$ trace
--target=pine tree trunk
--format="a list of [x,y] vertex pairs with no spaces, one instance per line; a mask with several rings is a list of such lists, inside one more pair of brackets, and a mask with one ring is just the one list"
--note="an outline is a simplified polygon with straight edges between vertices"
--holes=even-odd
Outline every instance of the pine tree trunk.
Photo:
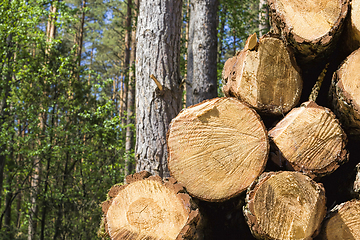
[[257,42],[256,34],[252,34],[248,39],[246,43],[245,48],[234,57],[227,60],[224,67],[223,74],[224,85],[223,90],[225,95],[236,97],[245,102],[254,108],[259,112],[274,115],[280,115],[290,111],[293,107],[297,105],[300,99],[302,88],[302,79],[300,74],[300,70],[297,65],[293,54],[277,36],[264,36]]
[[294,109],[285,116],[274,128],[269,131],[269,136],[273,142],[275,154],[272,158],[273,162],[280,166],[284,166],[286,169],[300,171],[312,177],[321,177],[329,174],[336,170],[339,166],[348,160],[348,155],[345,146],[347,142],[346,136],[334,114],[328,109],[317,105],[315,102],[309,101]]
[[254,181],[248,190],[246,198],[246,204],[244,208],[244,214],[247,219],[248,224],[254,236],[259,239],[285,240],[286,239],[311,239],[317,235],[326,212],[326,202],[325,191],[322,185],[315,182],[305,175],[297,172],[266,172],[260,176],[258,180]]
[[319,61],[326,58],[334,49],[343,29],[344,22],[348,9],[348,0],[311,1],[307,0],[304,1],[294,0],[289,1],[285,0],[269,0],[270,13],[273,27],[277,33],[281,33],[282,37],[286,39],[289,44],[294,48],[300,63],[305,64],[314,60]]
[[182,185],[177,183],[175,179],[171,178],[167,178],[163,181],[159,176],[153,176],[148,172],[144,171],[126,177],[127,185],[116,185],[111,188],[108,194],[109,199],[102,204],[105,220],[105,230],[108,236],[112,239],[136,240],[139,239],[175,239],[179,240],[186,239],[202,239],[201,224],[201,216],[197,207],[186,192]]
[[186,106],[196,104],[206,99],[217,97],[217,69],[216,65],[217,51],[217,22],[218,0],[192,0],[190,8],[189,44],[188,51],[186,96]]
[[269,8],[268,8],[266,0],[260,0],[259,3],[259,35],[260,37],[270,31],[269,18]]
[[[181,11],[182,0],[150,0],[148,1],[141,1],[137,30],[137,43],[136,84],[136,156],[137,164],[136,171],[146,170],[150,172],[162,176],[168,176],[166,134],[170,121],[179,113],[181,106],[180,75],[179,69],[180,49]],[[150,75],[156,80],[151,80]]]
[[133,167],[131,155],[131,150],[133,150],[133,136],[134,134],[132,130],[132,124],[134,123],[133,119],[134,115],[135,99],[135,72],[136,46],[136,21],[138,8],[138,0],[134,0],[134,6],[131,6],[131,2],[132,1],[128,0],[128,8],[134,8],[133,13],[132,19],[133,24],[131,36],[131,47],[130,58],[129,67],[130,65],[129,74],[129,78],[127,98],[127,107],[126,138],[125,149],[126,153],[125,168],[125,176],[129,175],[133,171]]
[[269,145],[266,130],[257,113],[235,98],[215,98],[215,99],[203,101],[203,102],[183,110],[177,117],[172,120],[168,134],[169,168],[172,176],[178,181],[183,184],[191,195],[203,200],[215,202],[228,200],[244,191],[256,177],[260,175],[264,169],[267,161]]

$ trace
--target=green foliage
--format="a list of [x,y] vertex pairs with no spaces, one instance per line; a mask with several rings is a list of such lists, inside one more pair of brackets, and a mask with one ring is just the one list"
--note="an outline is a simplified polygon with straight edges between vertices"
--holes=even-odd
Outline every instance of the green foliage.
[[[78,239],[95,239],[102,213],[98,205],[106,196],[106,189],[116,183],[123,181],[124,140],[122,132],[125,126],[121,126],[121,118],[116,114],[117,109],[111,98],[102,90],[111,88],[113,80],[108,80],[83,66],[79,67],[75,58],[76,47],[71,39],[73,32],[69,27],[76,26],[79,22],[76,15],[81,11],[76,6],[61,2],[54,2],[58,10],[56,15],[57,37],[49,42],[45,29],[50,14],[48,1],[32,0],[13,0],[0,4],[0,42],[1,99],[7,104],[2,104],[0,138],[1,154],[5,160],[2,196],[14,196],[8,204],[1,203],[0,212],[3,226],[0,230],[0,239],[27,239],[27,226],[29,222],[29,212],[32,205],[29,200],[31,191],[35,190],[30,183],[37,163],[40,167],[41,173],[37,197],[38,211],[36,215],[37,229],[35,238],[39,239],[42,231],[45,239],[55,238]],[[7,205],[11,210],[10,226],[4,226]],[[20,206],[14,203],[19,200]]]
[[[84,9],[80,0],[49,1],[45,0],[8,0],[0,3],[0,179],[0,239],[28,239],[28,227],[30,223],[31,210],[34,205],[30,200],[33,192],[36,196],[36,205],[38,209],[34,219],[37,226],[34,239],[96,239],[102,215],[99,204],[106,199],[107,190],[113,185],[123,181],[125,153],[125,126],[126,111],[120,108],[122,101],[120,93],[128,83],[122,66],[124,55],[124,19],[126,12],[126,2],[111,0],[106,1],[88,0]],[[221,0],[219,12],[219,46],[218,77],[221,88],[221,72],[226,59],[242,48],[247,36],[257,30],[257,17],[258,1]],[[77,56],[79,47],[76,43],[81,27],[81,16],[85,11],[84,42],[81,56]],[[181,46],[181,75],[185,75],[186,38],[184,28]],[[56,37],[50,40],[47,34],[47,26],[50,18],[56,18]],[[37,170],[40,177],[37,188],[31,184]],[[50,3],[57,8],[56,14],[50,13]],[[188,19],[184,5],[184,27]],[[134,160],[134,151],[129,154]]]

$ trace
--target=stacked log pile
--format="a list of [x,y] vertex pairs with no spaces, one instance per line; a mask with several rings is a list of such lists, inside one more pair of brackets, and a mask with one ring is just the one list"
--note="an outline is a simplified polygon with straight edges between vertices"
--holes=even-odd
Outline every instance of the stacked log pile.
[[268,0],[272,24],[272,31],[258,40],[255,33],[249,37],[243,49],[225,63],[223,74],[223,91],[226,97],[211,99],[182,110],[170,125],[167,140],[169,157],[168,165],[172,178],[164,179],[143,172],[128,176],[126,185],[113,187],[108,193],[109,199],[103,203],[105,233],[112,239],[312,239],[360,239],[360,202],[359,197],[360,185],[360,48],[360,0],[322,0]]

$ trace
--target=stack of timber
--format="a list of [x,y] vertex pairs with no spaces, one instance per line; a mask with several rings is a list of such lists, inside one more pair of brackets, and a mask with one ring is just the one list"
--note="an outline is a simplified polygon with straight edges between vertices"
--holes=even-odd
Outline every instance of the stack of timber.
[[172,178],[162,179],[145,172],[137,173],[126,178],[127,184],[113,187],[108,193],[109,199],[103,203],[105,233],[112,239],[203,239],[207,240],[238,239],[274,239],[278,240],[307,239],[360,239],[360,62],[360,36],[360,0],[352,0],[352,4],[347,0],[268,0],[271,19],[272,31],[257,40],[256,34],[249,36],[243,49],[226,61],[223,71],[223,92],[226,97],[210,99],[182,110],[171,122],[167,136],[168,166]]

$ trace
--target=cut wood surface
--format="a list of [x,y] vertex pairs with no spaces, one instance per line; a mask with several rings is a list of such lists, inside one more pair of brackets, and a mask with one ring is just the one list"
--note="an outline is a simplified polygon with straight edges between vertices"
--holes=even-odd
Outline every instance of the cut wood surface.
[[299,55],[298,55],[301,62],[308,62],[320,56],[323,57],[329,53],[335,46],[338,39],[341,34],[348,8],[348,0],[319,0],[315,1],[311,0],[269,0],[270,13],[272,21],[272,25],[276,31],[282,35],[294,48]]
[[263,173],[250,187],[247,193],[246,200],[246,204],[244,208],[244,214],[247,220],[249,226],[254,236],[259,239],[275,239],[279,240],[292,239],[312,239],[317,233],[320,227],[322,221],[326,213],[326,201],[325,192],[323,186],[317,183],[304,174],[296,172],[288,172],[271,172]]
[[177,183],[175,179],[169,178],[163,180],[158,176],[153,176],[148,172],[145,171],[127,176],[126,180],[128,184],[120,186],[118,185],[113,186],[108,193],[109,199],[102,204],[102,208],[105,216],[105,225],[106,231],[111,239],[126,239],[130,240],[151,239],[202,239],[201,226],[200,222],[201,218],[197,207],[185,191],[182,185]]
[[277,164],[285,167],[290,170],[300,171],[307,174],[312,177],[320,177],[329,174],[335,170],[349,158],[345,147],[347,140],[346,136],[334,114],[328,109],[317,105],[314,101],[304,102],[299,108],[292,109],[274,128],[269,131],[269,135],[274,144],[276,154],[271,159]]
[[352,200],[338,205],[332,209],[326,221],[324,222],[321,234],[320,235],[320,239],[333,240],[338,240],[342,239],[351,240],[355,240],[360,239],[360,200]]
[[343,63],[333,76],[331,89],[330,90],[330,95],[332,96],[333,102],[334,111],[337,116],[343,125],[345,130],[351,137],[360,138],[360,70],[360,48],[351,54]]
[[235,56],[226,61],[223,72],[223,79],[225,83],[223,90],[225,95],[235,97],[247,103],[261,113],[280,115],[289,111],[298,104],[301,95],[302,87],[302,79],[293,54],[279,38],[270,35],[262,37],[257,43],[256,33],[248,38],[244,49]]
[[352,0],[350,6],[350,17],[347,17],[344,38],[345,36],[345,44],[343,44],[348,54],[360,47],[360,0]]
[[172,120],[168,134],[168,147],[169,157],[168,161],[170,173],[176,180],[184,185],[190,194],[200,199],[208,201],[221,201],[226,200],[244,191],[251,183],[257,177],[261,174],[265,167],[267,160],[269,148],[267,133],[264,126],[257,113],[246,105],[234,98],[215,98],[190,107],[182,110],[178,116]]

